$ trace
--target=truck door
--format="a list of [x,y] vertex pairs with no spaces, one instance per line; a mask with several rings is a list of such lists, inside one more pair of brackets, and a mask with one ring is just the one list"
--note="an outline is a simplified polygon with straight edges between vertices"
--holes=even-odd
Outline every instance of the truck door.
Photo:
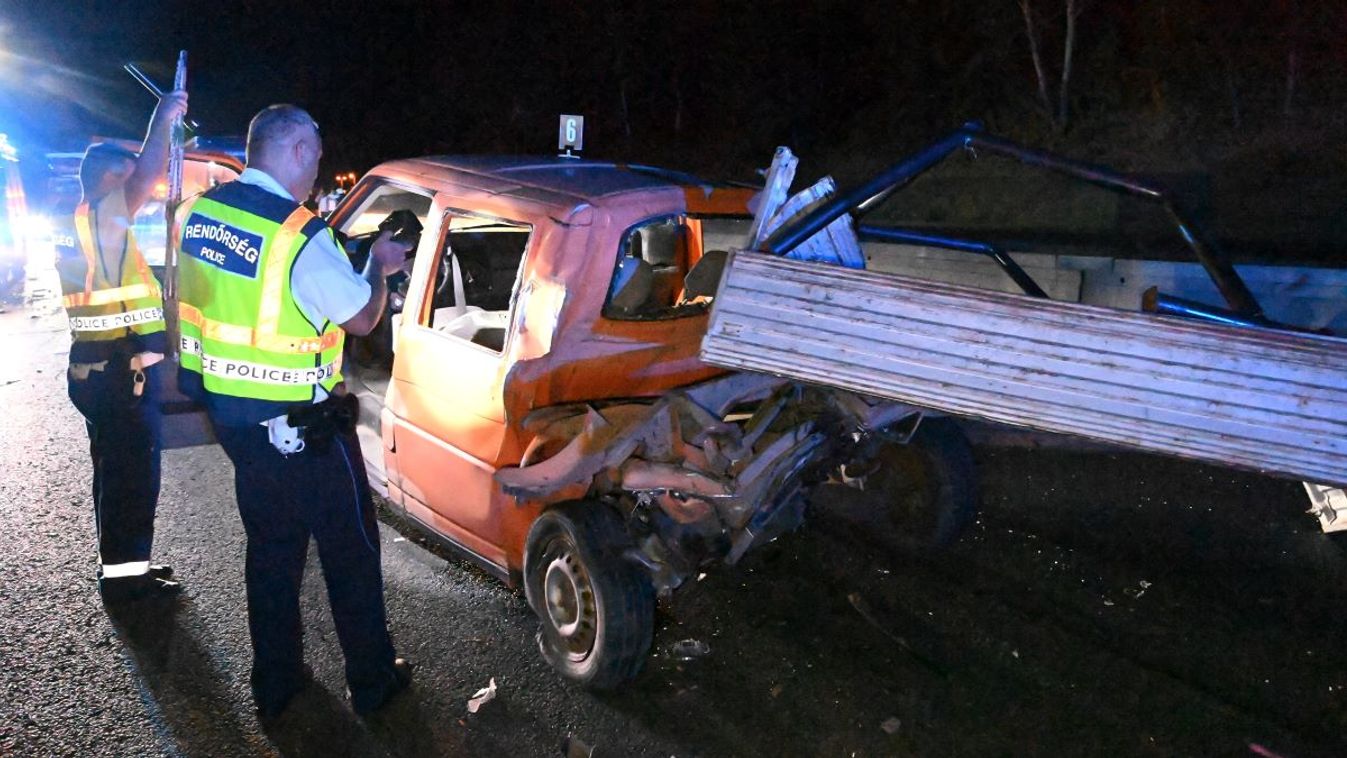
[[493,477],[504,438],[505,420],[502,386],[508,366],[505,358],[514,292],[532,227],[520,222],[452,210],[444,213],[435,265],[419,265],[412,282],[415,300],[410,294],[398,340],[389,404],[395,423],[395,463],[408,513],[495,565],[505,566],[502,525],[492,510]]

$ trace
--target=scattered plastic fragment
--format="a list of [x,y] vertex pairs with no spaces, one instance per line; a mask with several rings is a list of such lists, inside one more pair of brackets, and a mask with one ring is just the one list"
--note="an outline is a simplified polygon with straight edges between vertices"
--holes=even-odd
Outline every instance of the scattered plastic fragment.
[[891,717],[880,723],[880,728],[886,733],[890,735],[896,734],[901,729],[901,720],[896,717]]
[[562,755],[566,758],[593,758],[595,747],[588,744],[574,734],[570,734],[562,741]]
[[482,706],[496,697],[497,691],[497,685],[493,676],[486,687],[478,690],[470,699],[468,703],[468,712],[474,714],[478,712]]
[[1144,579],[1139,582],[1140,589],[1126,588],[1123,589],[1123,593],[1135,599],[1138,599],[1145,594],[1146,590],[1152,584]]
[[687,639],[675,642],[671,648],[671,653],[676,659],[683,660],[690,660],[704,657],[710,653],[710,646],[706,643],[699,640],[691,639]]

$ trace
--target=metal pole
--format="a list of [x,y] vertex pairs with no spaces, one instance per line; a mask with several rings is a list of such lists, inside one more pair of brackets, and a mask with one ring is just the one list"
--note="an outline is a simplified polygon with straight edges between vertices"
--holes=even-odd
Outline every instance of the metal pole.
[[1270,328],[1311,333],[1323,333],[1323,330],[1312,330],[1278,323],[1261,316],[1251,317],[1195,301],[1168,295],[1159,292],[1157,287],[1152,286],[1144,292],[1142,298],[1142,310],[1151,313],[1188,317],[1211,322],[1236,326]]
[[126,63],[123,68],[129,73],[153,95],[157,98],[162,98],[163,94],[162,90],[146,75],[136,66],[131,63]]
[[[164,296],[170,357],[177,359],[179,347],[178,300],[178,253],[175,229],[176,214],[182,198],[184,147],[184,120],[180,117],[175,119],[171,127],[170,150],[168,162],[168,191],[165,203],[166,245]],[[186,90],[187,53],[184,49],[179,54],[173,85],[175,91]]]
[[970,140],[971,145],[1014,158],[1028,165],[1037,166],[1078,178],[1109,189],[1128,193],[1159,202],[1214,283],[1231,309],[1254,323],[1262,318],[1263,310],[1255,297],[1232,266],[1199,231],[1197,226],[1180,213],[1169,192],[1132,176],[1025,147],[1005,139],[983,134],[973,134]]
[[[1159,187],[1133,176],[1023,146],[1006,139],[985,134],[978,124],[970,123],[928,146],[917,154],[895,165],[844,195],[832,198],[793,225],[776,229],[761,246],[763,252],[783,256],[842,215],[854,211],[863,214],[960,147],[972,150],[982,149],[1013,158],[1027,165],[1045,168],[1115,191],[1131,194],[1160,203],[1231,309],[1244,318],[1256,323],[1263,318],[1263,309],[1235,269],[1189,219],[1180,213],[1169,193]],[[1005,262],[1009,260],[1006,255],[979,250],[990,255],[1023,287],[1024,283]]]
[[777,229],[763,244],[762,251],[776,255],[784,255],[839,217],[883,193],[888,193],[910,181],[942,160],[951,152],[966,144],[972,132],[960,129],[933,143],[916,155],[891,167],[866,183],[844,195],[829,200],[794,225]]
[[[126,63],[123,68],[153,95],[158,99],[162,99],[163,94],[163,90],[156,85],[153,81],[136,66],[131,63]],[[183,123],[189,130],[196,131],[200,127],[199,123],[192,119],[186,119]]]
[[1048,298],[1047,294],[1028,273],[1001,248],[990,243],[916,232],[907,230],[871,225],[858,225],[857,232],[863,238],[875,239],[887,242],[926,246],[982,254],[994,260],[1025,294],[1035,297]]

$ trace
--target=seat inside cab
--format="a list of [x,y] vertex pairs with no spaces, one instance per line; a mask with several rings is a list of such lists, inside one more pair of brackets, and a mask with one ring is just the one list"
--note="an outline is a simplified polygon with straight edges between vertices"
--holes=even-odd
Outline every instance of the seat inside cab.
[[635,226],[625,233],[617,255],[603,316],[618,320],[659,320],[703,313],[712,300],[729,247],[741,246],[746,237],[749,220],[741,217],[713,217],[669,216],[650,219]]
[[463,339],[496,352],[503,352],[513,295],[531,232],[530,226],[513,222],[478,217],[456,216],[449,219],[450,227],[441,250],[431,308],[431,329]]

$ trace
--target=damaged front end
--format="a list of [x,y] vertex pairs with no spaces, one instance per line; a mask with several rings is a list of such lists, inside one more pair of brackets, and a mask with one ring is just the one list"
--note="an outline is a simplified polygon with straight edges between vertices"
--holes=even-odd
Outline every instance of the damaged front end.
[[539,409],[524,420],[524,428],[534,436],[519,467],[497,471],[496,479],[506,493],[522,501],[553,503],[587,500],[608,503],[624,518],[632,544],[625,556],[646,569],[656,592],[666,595],[713,561],[736,562],[748,551],[800,526],[811,489],[823,482],[838,479],[842,471],[866,470],[884,444],[908,441],[923,413],[914,407],[762,375],[732,374],[667,393],[657,399],[603,405],[580,404]]

